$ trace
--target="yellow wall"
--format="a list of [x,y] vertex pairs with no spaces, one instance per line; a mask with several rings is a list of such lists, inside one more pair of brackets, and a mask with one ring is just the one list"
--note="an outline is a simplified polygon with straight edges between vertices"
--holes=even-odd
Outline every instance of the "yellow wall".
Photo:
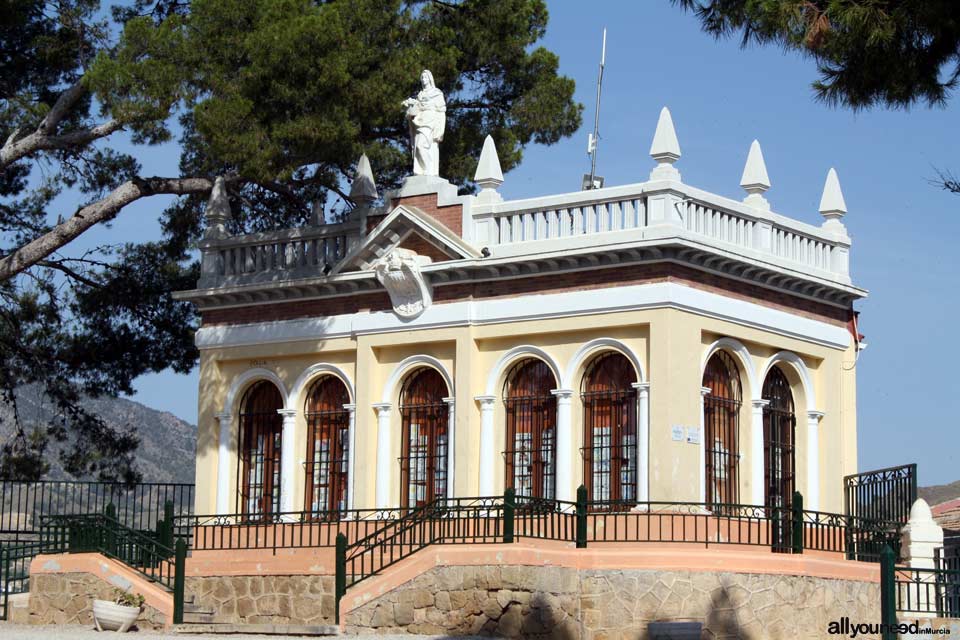
[[[197,479],[197,513],[215,512],[219,429],[217,414],[224,410],[227,394],[239,376],[253,368],[267,369],[277,375],[288,391],[309,366],[326,362],[342,369],[355,387],[356,425],[355,508],[374,507],[377,451],[377,418],[373,405],[387,400],[392,403],[391,497],[399,502],[400,415],[396,408],[399,385],[385,392],[385,386],[405,358],[424,354],[437,359],[455,381],[455,493],[461,496],[476,495],[479,489],[480,408],[474,398],[487,394],[490,373],[507,352],[521,345],[535,345],[550,354],[564,376],[578,350],[592,339],[618,339],[637,355],[650,389],[650,499],[656,501],[700,501],[700,446],[671,440],[672,426],[700,427],[702,368],[708,347],[721,337],[737,339],[748,349],[758,384],[771,355],[783,351],[794,353],[806,364],[815,396],[815,409],[825,414],[819,426],[820,510],[842,512],[842,476],[856,470],[856,415],[854,347],[844,351],[676,309],[665,308],[588,316],[364,335],[356,337],[203,350],[201,361]],[[742,372],[743,402],[740,423],[740,502],[751,502],[751,398],[760,396]],[[573,468],[558,473],[559,482],[567,482],[571,491],[582,482],[582,405],[579,398],[583,362],[571,379],[557,382],[572,387]],[[792,366],[782,366],[793,387],[797,415],[796,446],[797,489],[807,492],[807,397]],[[297,412],[295,509],[302,509],[306,431],[302,394],[287,401]],[[503,490],[504,416],[502,402],[495,402],[495,488]],[[235,389],[230,460],[231,508],[235,505],[237,410],[244,389]],[[493,383],[493,394],[500,398],[508,362]]]

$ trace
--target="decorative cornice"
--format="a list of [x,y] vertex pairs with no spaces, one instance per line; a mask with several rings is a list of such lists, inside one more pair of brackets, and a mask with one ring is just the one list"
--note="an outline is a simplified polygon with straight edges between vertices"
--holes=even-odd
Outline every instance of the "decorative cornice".
[[[647,246],[600,246],[554,255],[544,253],[513,256],[503,259],[468,259],[439,262],[421,268],[422,276],[435,288],[468,282],[477,283],[551,274],[561,274],[640,264],[673,263],[802,298],[846,309],[854,300],[866,296],[867,291],[812,275],[789,271],[771,264],[718,250],[681,238],[675,238],[671,242]],[[219,308],[242,307],[298,300],[335,298],[382,291],[373,271],[360,271],[325,277],[305,277],[230,285],[175,293],[175,298],[195,302],[201,311]]]

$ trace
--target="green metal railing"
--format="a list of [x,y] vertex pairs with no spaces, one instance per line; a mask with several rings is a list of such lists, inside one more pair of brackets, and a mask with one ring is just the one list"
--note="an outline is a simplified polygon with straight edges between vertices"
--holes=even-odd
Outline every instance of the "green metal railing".
[[124,564],[141,574],[147,579],[172,591],[174,609],[173,623],[182,624],[187,544],[183,538],[173,539],[173,521],[168,507],[167,512],[168,517],[158,522],[155,531],[138,531],[128,527],[116,519],[114,507],[109,504],[104,513],[46,516],[41,522],[39,549],[41,553],[100,553]]
[[835,552],[856,560],[877,562],[881,558],[879,544],[899,535],[898,523],[874,523],[829,513],[804,511],[802,494],[794,494],[791,506],[783,509],[734,504],[706,505],[698,503],[649,502],[634,506],[630,511],[613,512],[597,510],[587,499],[586,489],[580,486],[575,503],[516,496],[511,488],[502,497],[474,498],[441,498],[405,513],[397,519],[382,522],[378,528],[365,537],[351,540],[343,531],[336,534],[336,615],[339,623],[340,602],[348,589],[432,544],[512,543],[522,537],[573,543],[576,548],[585,548],[590,544],[610,542],[676,542],[765,546],[774,552],[799,554],[807,550]]
[[29,571],[31,560],[43,550],[40,542],[5,542],[0,544],[0,619],[7,620],[9,615],[9,596],[29,592]]
[[337,533],[344,533],[350,541],[355,541],[368,536],[382,527],[384,523],[396,520],[408,513],[410,509],[355,509],[333,512],[298,511],[292,512],[278,512],[262,515],[241,514],[219,515],[175,515],[172,519],[175,536],[187,538],[191,550],[200,551],[243,550],[270,550],[275,553],[277,549],[335,547]]

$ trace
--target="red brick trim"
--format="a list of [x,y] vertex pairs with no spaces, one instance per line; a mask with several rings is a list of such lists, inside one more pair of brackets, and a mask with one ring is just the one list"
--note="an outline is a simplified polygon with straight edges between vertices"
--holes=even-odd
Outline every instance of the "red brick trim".
[[415,207],[437,220],[462,238],[462,219],[463,213],[461,204],[443,206],[439,206],[437,193],[398,198],[391,202],[390,210],[401,205],[406,205]]

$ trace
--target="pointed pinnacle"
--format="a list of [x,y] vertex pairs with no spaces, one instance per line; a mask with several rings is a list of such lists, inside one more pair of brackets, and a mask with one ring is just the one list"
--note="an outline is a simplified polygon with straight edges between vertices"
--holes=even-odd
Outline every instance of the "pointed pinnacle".
[[827,218],[835,217],[839,217],[845,214],[847,210],[837,174],[834,168],[830,168],[826,178],[819,207],[819,212]]
[[207,203],[206,214],[208,221],[226,222],[231,216],[231,210],[223,176],[216,177]]
[[650,155],[656,160],[661,163],[673,163],[681,157],[681,151],[670,112],[668,108],[664,105],[660,113],[657,125],[650,149]]
[[740,186],[746,190],[749,194],[762,193],[770,188],[771,184],[768,176],[761,148],[758,141],[754,140],[751,145],[741,179]]
[[487,135],[484,142],[475,175],[474,180],[483,188],[495,188],[502,184],[504,180],[495,144],[493,138],[489,135]]
[[351,184],[350,197],[355,202],[359,204],[372,202],[378,198],[377,189],[369,160],[364,153],[358,161],[355,176]]

